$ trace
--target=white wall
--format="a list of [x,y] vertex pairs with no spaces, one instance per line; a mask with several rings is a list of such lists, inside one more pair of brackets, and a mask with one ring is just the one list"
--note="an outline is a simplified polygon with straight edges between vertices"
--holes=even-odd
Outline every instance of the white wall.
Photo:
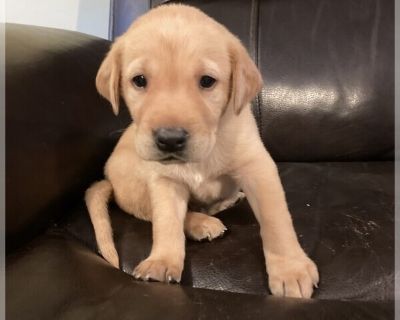
[[73,30],[97,36],[103,38],[108,39],[109,22],[110,4],[110,0],[6,0],[6,22],[25,24],[58,28],[62,29]]
[[5,0],[0,0],[0,23],[4,23],[5,21]]

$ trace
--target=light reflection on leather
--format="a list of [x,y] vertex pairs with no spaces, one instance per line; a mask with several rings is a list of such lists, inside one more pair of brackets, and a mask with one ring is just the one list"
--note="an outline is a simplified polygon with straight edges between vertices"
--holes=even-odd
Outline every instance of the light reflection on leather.
[[[323,88],[315,86],[310,86],[299,88],[295,88],[285,85],[278,85],[276,86],[268,86],[263,90],[262,94],[265,101],[275,104],[275,103],[287,108],[296,107],[296,106],[304,108],[312,108],[319,104],[330,105],[334,104],[339,98],[339,94],[334,89],[330,88]],[[353,98],[354,101],[354,95]]]
[[315,86],[307,86],[298,88],[294,88],[286,85],[278,85],[276,86],[267,86],[262,93],[263,99],[267,102],[274,104],[279,104],[280,106],[289,108],[294,107],[300,107],[304,110],[310,109],[320,105],[334,105],[339,99],[343,99],[350,108],[355,107],[361,103],[363,95],[361,87],[348,87],[340,94],[334,88],[323,88]]

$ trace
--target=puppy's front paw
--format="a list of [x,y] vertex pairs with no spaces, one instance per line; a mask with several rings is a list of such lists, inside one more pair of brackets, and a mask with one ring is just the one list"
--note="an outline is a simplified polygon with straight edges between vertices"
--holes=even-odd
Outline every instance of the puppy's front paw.
[[313,292],[313,287],[317,287],[319,280],[319,276],[317,268],[314,262],[304,254],[300,254],[299,256],[290,257],[272,254],[268,254],[266,259],[267,263],[267,270],[269,278],[269,286],[273,295],[279,296],[303,298],[310,298]]
[[181,276],[183,268],[183,264],[174,263],[165,259],[154,259],[149,257],[141,262],[133,271],[133,275],[136,279],[140,279],[145,281],[152,280],[156,281],[172,283],[174,282],[179,283],[181,279]]
[[185,231],[186,235],[192,239],[200,241],[200,240],[207,239],[210,241],[218,237],[222,236],[227,229],[222,222],[218,218],[212,217],[202,213],[191,212],[186,216],[185,227]]

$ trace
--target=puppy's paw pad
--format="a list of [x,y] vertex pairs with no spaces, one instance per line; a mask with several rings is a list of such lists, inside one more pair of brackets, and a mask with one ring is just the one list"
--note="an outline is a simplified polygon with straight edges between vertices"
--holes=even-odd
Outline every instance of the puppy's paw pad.
[[297,257],[288,257],[272,255],[268,255],[267,260],[267,270],[269,278],[269,286],[273,295],[280,296],[302,298],[311,298],[313,291],[313,287],[317,287],[319,280],[318,270],[314,262],[305,255],[300,255]]
[[145,281],[150,281],[150,280],[162,282],[175,283],[179,283],[181,279],[182,270],[183,268],[176,264],[174,264],[165,260],[157,260],[148,258],[150,259],[143,260],[133,271],[133,276],[137,279]]
[[214,239],[223,235],[227,229],[223,223],[217,218],[209,216],[204,215],[203,219],[199,219],[190,224],[186,231],[187,235],[191,238],[198,241],[206,239],[210,241]]

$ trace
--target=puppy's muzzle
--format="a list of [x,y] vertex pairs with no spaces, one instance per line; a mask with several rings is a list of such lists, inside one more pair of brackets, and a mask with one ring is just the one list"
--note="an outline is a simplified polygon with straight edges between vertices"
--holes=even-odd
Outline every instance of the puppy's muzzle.
[[183,151],[186,147],[189,135],[187,131],[183,128],[157,128],[153,133],[155,143],[158,149],[163,152],[168,153],[174,153]]

